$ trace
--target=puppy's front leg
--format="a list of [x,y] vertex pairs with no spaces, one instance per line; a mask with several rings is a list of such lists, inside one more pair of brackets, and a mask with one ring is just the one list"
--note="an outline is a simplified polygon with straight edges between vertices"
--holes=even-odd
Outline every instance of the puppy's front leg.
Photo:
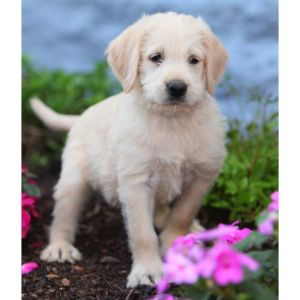
[[201,178],[196,178],[192,183],[176,200],[170,212],[167,220],[166,225],[160,236],[162,253],[165,254],[166,250],[170,247],[173,241],[179,236],[185,235],[189,233],[194,219],[198,212],[200,205],[200,200],[208,190],[214,180],[210,180]]
[[131,185],[127,184],[122,186],[119,190],[119,197],[122,204],[124,216],[126,221],[130,248],[132,252],[133,263],[132,268],[127,281],[127,287],[134,287],[138,285],[154,285],[160,278],[162,274],[162,265],[160,256],[158,238],[154,230],[153,221],[154,199],[153,191],[149,188],[148,184],[141,183]]

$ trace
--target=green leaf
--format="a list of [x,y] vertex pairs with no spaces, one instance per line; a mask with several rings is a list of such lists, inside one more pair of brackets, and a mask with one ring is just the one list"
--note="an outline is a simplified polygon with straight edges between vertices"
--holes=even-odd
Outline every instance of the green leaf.
[[193,300],[209,300],[211,293],[208,291],[204,291],[196,287],[190,286],[192,287],[187,287],[185,290],[185,295],[189,298]]
[[239,285],[238,289],[242,292],[246,292],[250,294],[252,300],[277,300],[278,298],[278,296],[270,289],[258,283],[254,282],[246,282],[240,285]]
[[26,175],[26,177],[34,179],[38,179],[38,176],[30,172],[27,172]]
[[265,213],[263,213],[259,215],[256,220],[256,225],[258,226],[267,219],[268,215]]
[[257,232],[252,232],[247,238],[234,245],[234,248],[238,250],[243,251],[247,250],[253,247],[254,246],[259,247],[269,238]]
[[29,184],[24,184],[23,187],[25,192],[30,196],[40,197],[41,195],[40,189],[37,186]]
[[270,249],[272,250],[268,250],[254,251],[248,252],[248,256],[249,255],[256,260],[260,262],[261,266],[265,267],[266,268],[271,268],[275,270],[279,269],[278,268],[278,249]]

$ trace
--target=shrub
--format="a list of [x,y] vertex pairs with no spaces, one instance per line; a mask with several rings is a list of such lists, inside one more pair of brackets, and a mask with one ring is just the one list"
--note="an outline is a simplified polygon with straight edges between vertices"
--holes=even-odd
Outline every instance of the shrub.
[[22,142],[23,150],[23,157],[26,161],[30,161],[35,164],[44,166],[56,160],[59,160],[62,148],[65,138],[65,134],[45,130],[41,123],[33,114],[28,102],[31,97],[36,96],[43,100],[48,106],[61,113],[72,114],[80,114],[88,107],[115,93],[121,89],[116,82],[112,80],[108,73],[108,67],[106,62],[100,62],[96,64],[95,69],[89,72],[81,73],[77,72],[73,73],[67,73],[61,70],[52,70],[38,68],[33,65],[27,56],[22,56],[22,112],[23,134]]
[[265,95],[257,89],[251,89],[247,99],[241,100],[241,96],[230,82],[225,80],[223,84],[222,89],[228,92],[234,98],[237,106],[239,102],[243,110],[243,101],[249,101],[253,109],[252,119],[247,121],[236,118],[229,119],[227,123],[227,138],[226,145],[228,154],[219,178],[211,191],[204,200],[204,205],[216,208],[227,209],[230,213],[230,221],[239,220],[248,223],[252,223],[256,215],[268,205],[270,193],[276,189],[278,185],[278,122],[277,99],[269,95]]

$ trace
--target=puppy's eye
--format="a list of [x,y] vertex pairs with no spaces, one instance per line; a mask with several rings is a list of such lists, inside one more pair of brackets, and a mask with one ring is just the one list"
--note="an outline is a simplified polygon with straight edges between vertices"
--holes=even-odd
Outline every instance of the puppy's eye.
[[200,60],[197,58],[193,56],[191,56],[188,61],[189,61],[189,63],[193,65],[197,64]]
[[154,54],[149,56],[149,60],[151,60],[153,62],[158,64],[162,62],[163,58],[161,53],[156,53]]

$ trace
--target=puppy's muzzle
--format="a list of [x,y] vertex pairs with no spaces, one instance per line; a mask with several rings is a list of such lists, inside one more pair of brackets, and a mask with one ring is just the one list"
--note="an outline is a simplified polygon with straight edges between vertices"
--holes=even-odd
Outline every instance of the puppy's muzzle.
[[170,101],[174,101],[173,100],[176,102],[183,101],[182,95],[183,96],[186,94],[188,85],[183,81],[178,79],[173,79],[166,84],[167,93],[168,93],[170,97]]

